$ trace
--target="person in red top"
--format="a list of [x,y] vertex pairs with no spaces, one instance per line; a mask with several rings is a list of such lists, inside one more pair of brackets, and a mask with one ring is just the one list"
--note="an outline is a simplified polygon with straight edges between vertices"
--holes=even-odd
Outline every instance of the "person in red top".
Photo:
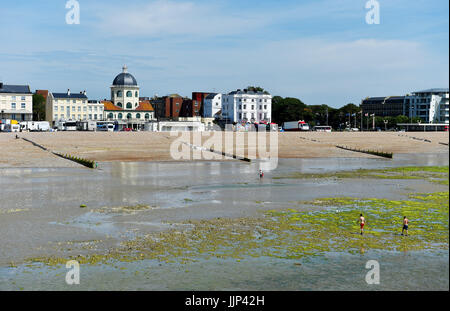
[[365,218],[361,213],[358,221],[360,225],[360,234],[363,235],[365,222]]
[[405,215],[403,221],[403,225],[402,234],[400,235],[404,235],[404,231],[406,230],[406,236],[408,236],[408,225],[409,221]]
[[260,170],[259,173],[260,178],[263,178],[264,176],[264,174],[262,170]]

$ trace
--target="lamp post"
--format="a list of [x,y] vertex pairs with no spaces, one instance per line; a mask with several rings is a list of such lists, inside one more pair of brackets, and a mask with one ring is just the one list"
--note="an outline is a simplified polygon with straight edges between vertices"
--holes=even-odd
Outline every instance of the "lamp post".
[[388,120],[383,120],[383,121],[385,125],[385,131],[387,131],[387,128]]

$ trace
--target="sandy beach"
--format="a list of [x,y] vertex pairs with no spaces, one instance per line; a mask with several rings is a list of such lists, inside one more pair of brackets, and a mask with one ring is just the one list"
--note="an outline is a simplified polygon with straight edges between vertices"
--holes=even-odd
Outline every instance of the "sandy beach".
[[[410,132],[406,133],[390,132],[370,132],[356,133],[340,132],[328,133],[306,132],[278,133],[278,158],[323,158],[362,157],[371,158],[375,156],[342,150],[334,146],[341,145],[353,148],[376,150],[398,154],[431,153],[439,153],[448,152],[448,145],[439,144],[449,142],[449,132]],[[53,151],[100,162],[119,161],[133,162],[146,161],[173,161],[170,151],[171,144],[177,139],[190,143],[194,143],[193,139],[184,137],[178,138],[167,133],[139,132],[75,132],[31,133],[18,133],[19,138],[27,138]],[[75,167],[79,165],[62,159],[31,144],[21,139],[16,139],[16,133],[0,133],[0,167]],[[246,133],[236,133],[237,137],[242,139],[243,144],[235,144],[235,150],[242,152],[250,158],[258,158],[257,147],[247,143]],[[207,140],[214,145],[215,150],[221,151],[220,134],[218,138],[202,137],[203,143]]]

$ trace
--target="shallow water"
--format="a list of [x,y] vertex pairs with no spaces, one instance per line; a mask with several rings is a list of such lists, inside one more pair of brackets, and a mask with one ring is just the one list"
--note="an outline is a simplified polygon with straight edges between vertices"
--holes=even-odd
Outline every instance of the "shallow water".
[[[294,261],[271,258],[244,259],[239,262],[232,260],[213,260],[183,265],[146,261],[82,267],[82,284],[77,288],[66,286],[64,280],[66,270],[37,266],[30,268],[20,264],[18,268],[6,267],[10,261],[18,262],[29,257],[51,254],[66,255],[73,254],[59,245],[68,241],[104,240],[106,248],[125,239],[132,239],[136,234],[164,230],[171,227],[167,222],[175,223],[190,219],[208,219],[216,217],[252,217],[267,209],[281,209],[291,207],[293,203],[323,197],[343,196],[403,199],[410,192],[448,191],[448,187],[417,180],[337,180],[327,179],[279,180],[271,178],[293,172],[320,173],[363,168],[372,169],[402,166],[449,165],[448,154],[395,155],[394,160],[359,158],[295,159],[280,159],[276,170],[265,174],[261,181],[258,176],[259,162],[245,163],[236,161],[218,162],[203,162],[101,163],[99,171],[80,168],[18,169],[0,169],[0,289],[104,289],[233,290],[330,290],[365,289],[369,290],[434,289],[448,290],[448,251],[433,253],[424,252],[408,253],[368,252],[363,255],[333,254],[306,259],[301,266],[294,265]],[[366,260],[379,258],[384,278],[379,286],[367,286],[364,280]],[[127,213],[99,212],[99,208],[149,204],[149,210]],[[86,204],[87,208],[80,208],[80,204]]]

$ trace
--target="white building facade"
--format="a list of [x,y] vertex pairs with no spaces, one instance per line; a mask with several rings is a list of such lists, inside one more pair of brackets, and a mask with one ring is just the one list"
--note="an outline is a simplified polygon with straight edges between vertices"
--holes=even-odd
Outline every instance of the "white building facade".
[[423,123],[434,123],[449,124],[449,88],[437,88],[414,92],[411,96],[407,96],[406,101],[408,101],[409,105],[408,109],[410,118],[418,117],[421,118]]
[[71,93],[70,89],[65,93],[56,93],[50,92],[47,97],[46,108],[46,119],[51,125],[58,121],[72,121],[95,120],[103,120],[103,104],[97,101],[89,101],[85,91],[77,93]]
[[253,123],[257,122],[259,123],[264,122],[271,123],[272,101],[272,96],[266,93],[249,91],[244,89],[242,91],[238,89],[238,90],[222,96],[222,110],[221,117],[228,123],[244,123],[248,122]]
[[31,121],[33,113],[32,96],[33,95],[28,85],[6,85],[0,82],[0,119],[10,119],[20,121]]
[[219,117],[222,109],[222,100],[223,94],[211,93],[204,99],[203,113],[203,117],[206,118],[212,118]]

